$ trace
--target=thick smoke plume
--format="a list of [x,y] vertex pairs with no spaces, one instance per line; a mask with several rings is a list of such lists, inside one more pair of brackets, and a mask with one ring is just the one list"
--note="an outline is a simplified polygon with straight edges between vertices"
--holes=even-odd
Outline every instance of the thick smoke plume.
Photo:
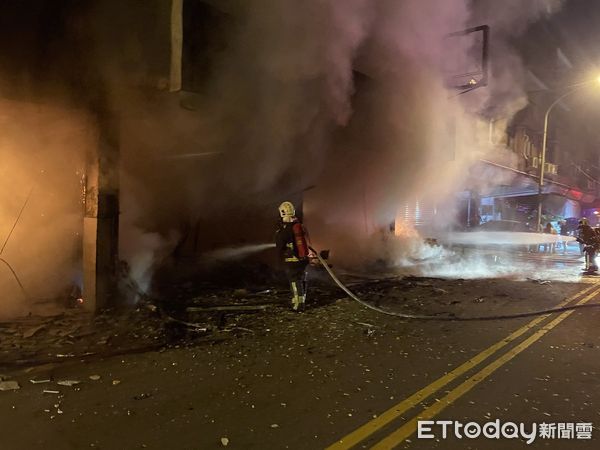
[[[409,203],[435,203],[440,224],[453,222],[456,214],[454,192],[464,189],[472,163],[493,149],[483,117],[507,120],[523,103],[521,63],[509,40],[527,28],[527,24],[557,10],[559,1],[428,0],[282,0],[275,2],[209,1],[218,10],[223,23],[210,31],[222,45],[201,50],[208,64],[198,93],[187,96],[135,89],[165,64],[151,60],[169,33],[126,18],[137,14],[123,14],[121,1],[79,4],[72,16],[62,17],[68,2],[59,9],[49,2],[40,14],[56,14],[53,24],[65,22],[65,41],[50,42],[48,52],[14,51],[14,55],[53,55],[50,49],[69,48],[58,57],[14,71],[33,87],[46,72],[63,83],[65,102],[53,112],[26,103],[4,104],[1,117],[0,239],[8,233],[30,189],[34,192],[17,228],[2,256],[14,266],[32,296],[54,296],[80,267],[81,193],[80,184],[86,151],[96,145],[98,129],[88,118],[86,106],[97,104],[119,115],[122,160],[121,249],[142,289],[148,288],[154,268],[174,252],[177,257],[239,244],[249,245],[270,241],[278,201],[304,198],[304,214],[316,247],[331,248],[339,263],[362,263],[383,250],[381,234],[394,221],[401,230],[402,209]],[[492,72],[489,87],[458,96],[448,85],[448,63],[458,53],[473,50],[447,38],[446,34],[480,24],[490,24]],[[0,279],[5,314],[23,297],[6,270]],[[401,245],[392,257],[402,258],[408,246]],[[162,8],[169,2],[149,1],[143,4]],[[1,85],[4,92],[11,89],[12,78]]]
[[[239,1],[213,3],[232,19],[223,39],[228,44],[217,56],[192,111],[168,110],[146,115],[142,127],[134,127],[130,156],[125,156],[127,174],[141,186],[131,200],[142,205],[137,223],[145,231],[166,235],[199,222],[234,222],[243,217],[266,214],[290,194],[315,185],[304,196],[304,215],[316,246],[333,249],[333,256],[345,264],[359,264],[383,252],[381,235],[394,221],[399,228],[404,206],[416,203],[434,205],[438,227],[452,223],[457,216],[455,192],[468,188],[468,173],[476,161],[499,148],[490,142],[487,119],[500,119],[503,124],[525,104],[522,64],[510,40],[525,30],[528,24],[558,10],[559,1],[510,2],[451,0],[442,2],[429,0],[382,1],[284,0],[267,3]],[[458,53],[475,51],[466,43],[446,37],[450,33],[483,24],[491,26],[491,74],[489,86],[461,95],[448,86],[448,68]],[[186,168],[171,159],[156,163],[156,159],[191,153],[206,155],[190,161]],[[199,239],[227,247],[231,243],[214,231],[202,232]],[[193,178],[188,173],[190,163],[195,168]],[[267,229],[255,243],[270,235]],[[157,182],[148,189],[147,179]]]

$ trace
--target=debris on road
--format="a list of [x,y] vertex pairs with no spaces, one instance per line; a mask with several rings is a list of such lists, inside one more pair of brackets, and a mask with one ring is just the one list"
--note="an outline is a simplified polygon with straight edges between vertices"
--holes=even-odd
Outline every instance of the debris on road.
[[[357,314],[346,297],[340,298],[336,286],[316,283],[304,320],[297,315],[287,318],[287,291],[278,292],[274,289],[259,290],[265,286],[248,288],[241,299],[234,298],[232,288],[208,287],[203,293],[186,291],[169,303],[156,300],[156,309],[149,303],[141,303],[134,309],[93,315],[81,310],[70,310],[51,317],[27,317],[0,324],[0,366],[34,366],[39,378],[52,378],[52,364],[56,366],[66,360],[101,358],[113,355],[168,349],[170,346],[196,342],[220,342],[246,337],[272,334],[273,325],[283,316],[291,334],[314,327],[316,323],[327,323],[333,313],[336,318],[344,314],[349,323],[356,324],[351,328],[375,343],[385,330],[371,312],[360,307]],[[505,303],[507,298],[527,299],[532,293],[548,288],[537,283],[549,284],[543,280],[527,283],[512,281],[489,292],[490,281],[471,281],[398,276],[376,279],[362,278],[355,283],[356,293],[368,303],[393,311],[410,314],[433,315],[468,315],[469,309],[481,309],[479,303],[512,311],[523,309],[522,302]],[[84,375],[91,380],[96,382],[102,378],[99,374]],[[107,383],[117,384],[109,374],[104,374]]]
[[527,278],[528,281],[539,284],[540,285],[550,285],[552,282],[549,280],[544,280],[531,278]]
[[28,338],[32,337],[47,326],[43,325],[39,325],[39,326],[32,328],[24,332],[23,335],[24,338]]
[[47,378],[49,379],[31,379],[29,380],[31,384],[39,384],[50,383],[51,381],[51,379]]
[[233,292],[233,297],[236,298],[244,298],[248,296],[250,294],[248,290],[246,289],[235,289]]
[[[40,365],[60,359],[67,359],[91,356],[95,354],[103,355],[109,352],[154,347],[166,344],[165,319],[145,308],[139,308],[117,313],[109,311],[98,315],[93,315],[81,310],[67,310],[51,316],[29,316],[0,324],[0,366],[31,365]],[[50,355],[47,349],[52,349]],[[110,341],[110,346],[105,345]]]
[[16,390],[20,389],[20,384],[16,381],[11,381],[13,380],[9,381],[0,381],[0,391],[5,391]]
[[143,400],[152,397],[152,394],[148,393],[142,393],[142,394],[134,396],[134,400]]
[[81,381],[77,380],[62,380],[57,382],[58,385],[71,387],[77,385],[81,383]]
[[[446,371],[445,354],[461,361],[475,353],[478,345],[476,337],[493,327],[472,326],[469,338],[459,342],[452,330],[466,328],[438,322],[410,322],[379,314],[347,299],[337,302],[338,290],[322,288],[309,301],[307,310],[302,316],[288,310],[287,304],[253,314],[228,314],[227,321],[220,329],[213,323],[220,311],[187,320],[207,321],[214,330],[210,338],[185,341],[142,354],[105,358],[104,354],[137,333],[144,342],[146,330],[135,324],[120,328],[90,315],[72,319],[81,325],[78,329],[69,322],[65,329],[78,335],[91,334],[71,339],[75,344],[65,344],[50,326],[23,343],[38,341],[41,347],[38,355],[53,357],[56,353],[80,355],[84,351],[98,352],[94,360],[81,362],[77,357],[61,361],[18,380],[24,384],[30,379],[52,381],[47,385],[23,387],[19,393],[3,395],[15,399],[16,413],[9,410],[6,416],[20,422],[31,409],[43,429],[53,430],[47,423],[60,422],[60,428],[83,440],[81,447],[90,446],[87,429],[101,435],[105,423],[119,423],[127,429],[163,423],[177,431],[189,423],[202,427],[203,435],[190,448],[232,447],[245,446],[240,437],[247,434],[258,439],[280,438],[292,448],[297,442],[286,441],[289,424],[294,422],[295,412],[309,401],[319,406],[321,416],[314,415],[315,420],[323,421],[323,430],[358,419],[358,409],[351,408],[371,395],[373,385],[382,404],[399,401],[405,383],[419,384],[423,373],[409,362],[416,355],[423,364],[425,376],[432,378],[436,369]],[[477,315],[482,308],[495,314],[501,308],[513,312],[547,303],[546,290],[562,298],[576,288],[568,285],[540,286],[535,283],[511,282],[495,285],[487,281],[466,281],[459,290],[455,281],[432,281],[428,283],[449,293],[445,295],[431,287],[408,287],[400,280],[357,286],[362,298],[371,303],[380,295],[383,308],[407,313]],[[233,413],[251,417],[251,423],[228,438],[236,417]],[[226,306],[231,302],[219,293],[219,299],[209,298],[197,307]],[[94,344],[108,336],[111,344],[104,351]],[[94,443],[94,448],[119,447],[112,441]],[[81,388],[65,387],[59,381],[81,381]],[[306,397],[311,380],[320,385]],[[47,339],[65,347],[43,346]],[[4,334],[0,325],[0,349],[4,349]],[[261,397],[269,395],[267,411]],[[148,335],[161,342],[163,334]],[[174,311],[169,314],[176,318],[186,318]],[[9,360],[9,356],[0,351],[0,359]],[[339,378],[339,373],[350,373],[347,379]],[[476,298],[485,301],[486,305],[473,303]],[[65,395],[60,407],[52,407]],[[115,322],[126,320],[116,314]],[[361,417],[373,416],[368,410]],[[272,299],[262,298],[260,304]],[[448,306],[454,300],[458,306]],[[136,439],[133,446],[142,444]]]
[[190,307],[186,308],[187,312],[244,312],[249,312],[262,311],[272,306],[273,305],[226,305],[222,306],[202,307]]

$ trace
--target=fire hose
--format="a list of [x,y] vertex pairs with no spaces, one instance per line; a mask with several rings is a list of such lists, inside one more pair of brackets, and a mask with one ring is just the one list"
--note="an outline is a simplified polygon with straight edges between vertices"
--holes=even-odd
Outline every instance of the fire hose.
[[371,304],[357,296],[346,286],[341,282],[325,259],[314,249],[311,246],[310,249],[316,256],[319,262],[325,269],[331,278],[339,288],[343,290],[350,298],[365,307],[369,309],[385,315],[414,320],[429,321],[484,321],[514,319],[551,314],[586,308],[600,307],[600,303],[588,303],[530,311],[520,313],[501,315],[477,316],[466,316],[468,317],[452,316],[424,315],[410,314],[387,310]]

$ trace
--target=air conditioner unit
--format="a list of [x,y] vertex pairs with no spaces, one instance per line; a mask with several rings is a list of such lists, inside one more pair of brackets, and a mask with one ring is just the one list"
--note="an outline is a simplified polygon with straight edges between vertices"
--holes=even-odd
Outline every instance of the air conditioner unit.
[[[558,165],[551,163],[547,163],[546,161],[545,165],[545,169],[543,173],[556,175],[558,172]],[[535,157],[531,159],[531,167],[537,169],[539,169],[540,165],[540,159],[539,157]]]
[[558,171],[558,166],[555,164],[549,163],[545,163],[545,173],[556,175]]

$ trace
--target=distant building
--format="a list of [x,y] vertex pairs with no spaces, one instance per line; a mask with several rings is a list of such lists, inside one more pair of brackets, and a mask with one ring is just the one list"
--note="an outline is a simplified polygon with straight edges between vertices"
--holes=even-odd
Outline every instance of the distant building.
[[[490,119],[490,138],[500,140],[512,154],[512,162],[508,163],[492,160],[485,163],[494,170],[514,174],[509,183],[478,193],[481,197],[479,208],[482,221],[505,219],[533,224],[537,222],[538,187],[543,136],[544,115],[549,105],[558,97],[569,90],[569,86],[582,81],[578,74],[576,63],[571,62],[559,34],[547,23],[542,22],[531,29],[521,40],[522,57],[527,69],[526,88],[529,100],[527,106],[519,112],[507,123],[501,119]],[[597,200],[599,192],[599,174],[597,151],[591,143],[589,124],[582,123],[581,116],[569,106],[578,98],[575,92],[556,106],[550,115],[544,176],[542,222],[555,221],[580,216],[584,210]],[[493,131],[498,127],[507,134],[499,136]]]

